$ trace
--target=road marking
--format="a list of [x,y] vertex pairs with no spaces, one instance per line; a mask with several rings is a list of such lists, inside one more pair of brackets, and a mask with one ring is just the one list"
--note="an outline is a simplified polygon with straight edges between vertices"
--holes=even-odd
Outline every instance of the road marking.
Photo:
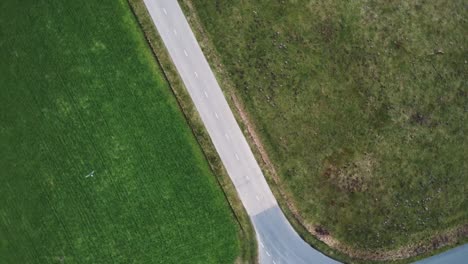
[[184,48],[184,52],[185,56],[189,57],[188,56],[188,54],[186,50]]
[[220,120],[219,119],[219,117],[217,113],[215,111],[214,115],[215,114],[216,119]]
[[167,14],[167,12],[165,8],[163,8],[163,11],[166,16]]
[[273,259],[273,264],[277,264],[276,263]]
[[198,74],[199,73],[195,72],[194,73],[196,77],[197,78],[198,78]]
[[175,35],[177,35],[177,31],[174,29],[173,31]]
[[205,97],[208,98],[208,95],[206,91],[204,90]]
[[228,134],[226,132],[225,135],[226,139],[228,139],[229,141],[230,138]]
[[267,251],[265,251],[268,256],[271,256],[269,252]]
[[246,174],[246,179],[249,180],[251,178],[247,175]]
[[260,242],[261,247],[264,248],[264,246],[262,242]]
[[259,196],[257,195],[255,196],[258,201],[260,200]]
[[239,154],[235,153],[235,156],[238,161],[240,160],[238,155]]

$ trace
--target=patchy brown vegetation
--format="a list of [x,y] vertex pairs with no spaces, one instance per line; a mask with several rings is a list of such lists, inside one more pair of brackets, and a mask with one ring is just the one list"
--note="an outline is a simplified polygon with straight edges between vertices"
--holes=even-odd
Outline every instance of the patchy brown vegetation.
[[354,192],[361,192],[366,190],[368,186],[367,183],[371,180],[372,176],[372,171],[374,164],[370,154],[365,154],[357,159],[351,160],[341,165],[334,163],[332,158],[326,160],[325,170],[323,174],[326,179],[332,184],[338,187],[341,191]]

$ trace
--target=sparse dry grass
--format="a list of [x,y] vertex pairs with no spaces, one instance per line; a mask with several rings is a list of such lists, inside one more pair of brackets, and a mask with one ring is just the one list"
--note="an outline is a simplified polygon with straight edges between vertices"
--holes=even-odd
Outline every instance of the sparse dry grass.
[[430,242],[432,235],[466,223],[468,203],[465,194],[468,183],[466,156],[467,109],[466,76],[467,67],[466,10],[462,1],[282,1],[201,1],[192,2],[205,29],[222,61],[229,77],[258,129],[262,141],[280,176],[284,190],[291,195],[306,223],[321,227],[321,231],[354,248],[365,250],[393,250],[423,241]]

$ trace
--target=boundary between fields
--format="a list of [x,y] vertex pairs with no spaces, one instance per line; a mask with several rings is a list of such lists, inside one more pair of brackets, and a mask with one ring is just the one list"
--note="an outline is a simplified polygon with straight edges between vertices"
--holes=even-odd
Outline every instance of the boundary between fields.
[[187,123],[196,139],[196,141],[209,165],[212,172],[215,176],[217,182],[220,187],[234,217],[238,226],[238,236],[240,244],[240,255],[236,261],[238,263],[257,263],[257,248],[255,232],[249,218],[225,169],[220,159],[195,107],[168,54],[167,50],[160,37],[156,29],[142,0],[127,0],[129,7],[141,29],[145,38],[158,65],[162,71],[165,79],[169,85],[180,109],[184,116]]

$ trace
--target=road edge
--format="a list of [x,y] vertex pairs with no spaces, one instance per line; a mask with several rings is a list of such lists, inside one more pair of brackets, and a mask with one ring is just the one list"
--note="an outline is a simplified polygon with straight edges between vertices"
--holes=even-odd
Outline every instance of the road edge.
[[225,168],[221,161],[194,105],[173,63],[165,46],[154,25],[143,1],[144,0],[126,0],[141,29],[151,49],[157,63],[161,69],[165,78],[169,85],[188,124],[210,167],[230,207],[239,229],[238,235],[241,247],[240,254],[235,263],[258,263],[258,257],[256,235],[250,219],[245,210],[233,184],[230,179]]

